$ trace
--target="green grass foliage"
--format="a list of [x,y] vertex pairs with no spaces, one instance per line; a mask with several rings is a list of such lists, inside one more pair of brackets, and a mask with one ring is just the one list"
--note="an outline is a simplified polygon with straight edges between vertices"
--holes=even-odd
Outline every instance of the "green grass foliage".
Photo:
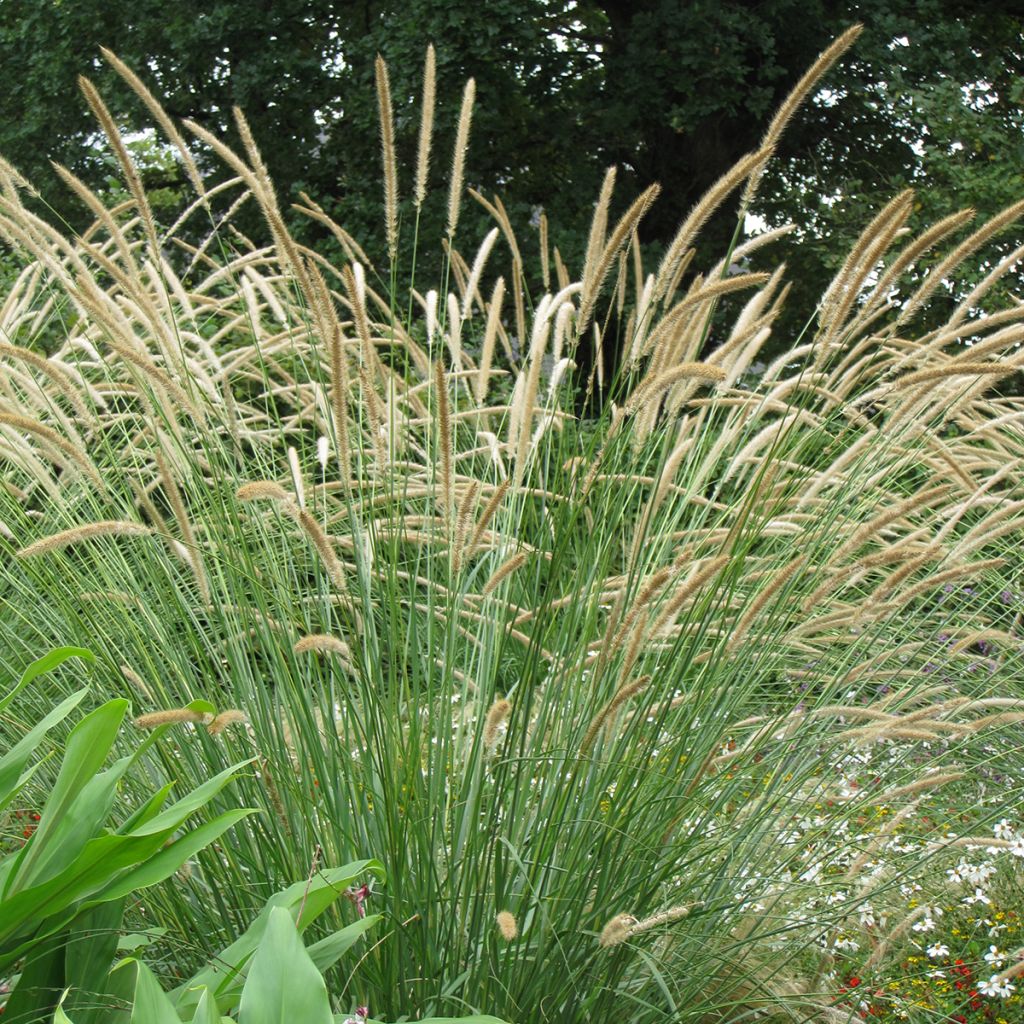
[[[29,261],[0,307],[0,620],[10,669],[55,642],[88,644],[106,697],[130,697],[137,715],[201,708],[170,727],[161,748],[169,775],[199,781],[254,758],[231,794],[261,810],[133,909],[149,925],[169,929],[157,951],[187,974],[242,932],[272,892],[332,864],[378,857],[388,871],[364,907],[383,917],[353,968],[327,974],[334,1013],[368,1005],[373,1018],[493,1014],[507,1022],[850,1020],[838,990],[843,955],[877,972],[913,933],[894,908],[901,884],[928,885],[1018,797],[1024,720],[1017,534],[1023,522],[1024,404],[999,383],[1020,370],[1024,305],[985,310],[981,285],[940,327],[926,333],[914,321],[966,261],[1021,213],[1019,206],[980,227],[968,210],[914,237],[904,230],[914,199],[908,192],[879,212],[784,355],[764,366],[757,359],[787,296],[785,266],[767,275],[741,269],[778,234],[742,237],[745,214],[783,124],[717,184],[655,263],[637,238],[653,189],[612,220],[614,171],[598,198],[587,250],[578,260],[548,250],[544,226],[518,238],[499,199],[467,193],[458,145],[449,195],[446,258],[437,266],[375,266],[343,228],[305,200],[282,207],[239,113],[244,152],[231,151],[196,125],[174,126],[151,102],[197,194],[175,225],[153,217],[126,156],[123,175],[130,198],[110,208],[69,178],[96,223],[68,238],[32,211],[28,188],[9,167],[0,176],[0,233]],[[735,247],[713,266],[694,266],[692,243],[712,210],[742,194]],[[331,236],[334,256],[302,247],[288,233],[289,215],[316,219]],[[479,202],[495,219],[486,238],[463,238],[457,229],[463,203]],[[976,810],[956,831],[920,813],[923,799]],[[243,204],[262,210],[266,232],[254,239],[232,229]],[[398,190],[412,185],[385,174],[385,220],[393,234],[417,229],[390,216]],[[386,72],[377,69],[386,167],[393,143]],[[210,161],[224,161],[235,177],[216,192],[201,181]],[[359,906],[340,900],[324,915],[332,931],[353,922]],[[908,295],[905,282],[919,258],[947,253]],[[529,294],[525,265],[535,265],[544,293]],[[823,899],[824,885],[843,889],[843,900]]]

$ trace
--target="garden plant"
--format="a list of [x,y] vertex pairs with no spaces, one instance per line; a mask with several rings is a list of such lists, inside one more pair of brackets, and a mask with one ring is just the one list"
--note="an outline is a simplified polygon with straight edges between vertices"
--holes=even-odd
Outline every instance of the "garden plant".
[[[136,73],[106,53],[187,173],[195,194],[172,224],[155,218],[119,128],[89,81],[81,86],[121,170],[123,189],[112,204],[61,170],[94,222],[78,236],[51,224],[14,167],[0,164],[0,234],[26,264],[0,306],[0,506],[2,663],[12,674],[43,648],[75,642],[95,651],[95,689],[107,701],[131,700],[137,731],[126,751],[160,728],[151,752],[168,776],[192,787],[235,776],[210,809],[235,826],[126,908],[126,923],[151,939],[110,976],[129,978],[108,1010],[130,1020],[216,1020],[213,997],[181,985],[262,920],[239,1004],[218,1007],[241,1022],[489,1017],[513,1023],[1020,1020],[1021,779],[1024,402],[1009,385],[1024,367],[1024,304],[986,305],[1023,250],[992,265],[963,301],[948,300],[959,267],[986,267],[986,245],[1015,229],[1024,201],[979,225],[970,208],[911,233],[914,193],[902,191],[874,216],[799,333],[767,364],[758,361],[787,297],[786,268],[745,269],[789,228],[745,236],[762,172],[789,119],[858,36],[854,27],[825,51],[767,127],[762,144],[710,189],[657,254],[640,241],[656,186],[614,216],[616,169],[607,170],[584,253],[565,255],[549,245],[547,221],[514,226],[500,197],[476,193],[465,157],[476,95],[467,82],[452,153],[433,153],[434,58],[428,49],[418,123],[404,140],[383,61],[376,65],[386,252],[375,259],[316,203],[271,181],[242,111],[237,152],[196,123],[174,123]],[[274,893],[297,884],[326,901],[305,947],[284,911],[259,912]],[[694,255],[702,224],[726,203],[738,214],[734,245],[705,266]],[[316,990],[315,1009],[292,1012],[270,967],[286,962]],[[44,720],[50,700],[25,688],[5,738]],[[313,953],[363,920],[375,927],[341,960]],[[444,239],[419,239],[419,212],[432,202],[447,211]],[[331,883],[331,868],[379,860],[379,877]],[[317,223],[330,244],[307,248],[288,230],[293,217]],[[494,219],[483,238],[459,232],[470,202]],[[419,147],[414,180],[397,178],[398,143]],[[240,209],[259,209],[265,232],[252,238],[232,224]],[[449,188],[431,192],[429,168],[447,162]],[[215,188],[203,182],[214,161],[233,175]],[[78,1021],[73,987],[55,1019]]]

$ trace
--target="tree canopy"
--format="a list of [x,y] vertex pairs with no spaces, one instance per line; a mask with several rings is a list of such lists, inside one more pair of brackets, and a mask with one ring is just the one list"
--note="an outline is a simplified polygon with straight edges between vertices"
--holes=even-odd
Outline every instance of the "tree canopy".
[[[97,126],[75,92],[78,74],[92,78],[125,129],[147,124],[145,110],[98,54],[106,45],[135,70],[174,117],[190,119],[232,140],[232,105],[244,109],[283,199],[305,189],[374,252],[382,253],[381,170],[373,76],[376,53],[388,60],[395,107],[400,178],[407,201],[415,152],[423,52],[430,41],[437,49],[438,99],[433,172],[437,181],[447,172],[462,84],[471,75],[478,94],[466,183],[487,192],[499,189],[518,228],[544,208],[563,255],[577,262],[605,167],[619,165],[617,196],[623,205],[654,180],[663,190],[641,229],[648,241],[665,240],[703,191],[758,141],[775,107],[828,42],[855,21],[865,23],[863,36],[788,127],[755,211],[770,225],[793,219],[806,227],[788,255],[796,289],[818,295],[857,230],[899,189],[920,185],[917,214],[922,225],[968,203],[987,216],[1023,195],[1024,45],[1018,3],[765,0],[491,0],[486,5],[424,0],[212,0],[199,6],[154,0],[8,0],[0,6],[0,54],[6,68],[20,67],[0,95],[0,152],[37,185],[63,216],[74,219],[74,208],[47,164],[54,159],[96,186],[111,174],[100,147],[88,146]],[[736,219],[726,210],[709,225],[704,244],[724,248]],[[149,185],[173,187],[180,172],[174,162],[153,160]],[[1000,240],[1000,255],[1012,248],[1012,232]]]

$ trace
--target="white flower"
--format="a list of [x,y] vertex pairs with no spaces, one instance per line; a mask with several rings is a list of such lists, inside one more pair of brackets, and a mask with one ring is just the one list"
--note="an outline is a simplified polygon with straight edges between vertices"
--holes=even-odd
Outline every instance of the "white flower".
[[935,923],[932,917],[926,916],[912,925],[912,929],[917,932],[927,932],[935,929]]
[[1003,818],[993,826],[993,830],[995,838],[1010,839],[1014,834],[1014,830],[1007,819]]
[[1015,990],[1015,986],[1008,981],[1002,980],[999,975],[994,975],[987,981],[981,981],[978,986],[978,990],[984,995],[994,998],[1006,998]]
[[963,878],[970,884],[977,886],[983,885],[991,875],[995,873],[995,868],[992,864],[983,863],[976,866],[961,862],[960,869]]
[[811,882],[818,878],[822,871],[822,864],[819,862],[813,864],[804,872],[800,876],[800,881]]
[[1000,951],[996,945],[991,945],[988,952],[984,954],[984,960],[997,968],[1001,967],[1006,962],[1006,954]]
[[866,903],[859,908],[858,913],[861,925],[868,927],[874,926],[876,920],[873,909],[870,904]]
[[926,952],[929,957],[933,959],[948,956],[950,951],[948,946],[940,942],[936,942],[926,948]]
[[1024,837],[1019,836],[1014,839],[1013,844],[1009,849],[1008,852],[1017,857],[1024,858]]
[[962,903],[965,905],[971,905],[975,903],[983,903],[987,905],[991,905],[991,901],[985,892],[982,889],[975,887],[974,894],[963,898]]

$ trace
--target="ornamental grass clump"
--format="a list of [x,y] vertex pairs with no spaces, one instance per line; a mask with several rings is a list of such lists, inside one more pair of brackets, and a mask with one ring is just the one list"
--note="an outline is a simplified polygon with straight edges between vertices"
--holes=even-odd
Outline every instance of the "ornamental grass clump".
[[[983,772],[1019,779],[1021,623],[1015,531],[1024,525],[1024,402],[998,386],[1023,365],[1024,307],[987,311],[980,291],[942,327],[914,332],[914,317],[937,286],[918,260],[946,244],[944,279],[1020,210],[955,243],[968,214],[913,235],[905,197],[876,219],[797,338],[771,335],[787,293],[784,268],[731,278],[727,268],[756,251],[760,260],[781,232],[741,238],[764,164],[792,111],[698,203],[657,263],[638,241],[652,192],[609,228],[615,175],[608,175],[584,254],[544,253],[546,290],[537,294],[505,205],[464,187],[475,87],[465,89],[447,196],[426,192],[434,61],[428,56],[417,181],[397,182],[388,161],[400,124],[384,126],[386,260],[378,264],[309,197],[283,210],[240,111],[241,154],[194,123],[173,132],[196,193],[169,228],[154,223],[123,146],[110,140],[131,196],[114,206],[76,186],[96,223],[71,238],[35,214],[15,173],[0,171],[0,233],[28,262],[0,309],[2,533],[8,564],[0,607],[9,660],[56,638],[89,637],[145,717],[206,699],[245,718],[213,738],[200,728],[173,734],[173,770],[202,777],[251,756],[260,770],[237,784],[245,802],[266,812],[236,830],[230,850],[198,859],[191,876],[145,897],[145,921],[189,938],[173,951],[184,969],[215,953],[276,887],[307,875],[310,863],[381,857],[388,887],[361,896],[388,924],[339,993],[390,1018],[488,1013],[510,1021],[741,1021],[756,1012],[794,1020],[848,1020],[836,972],[856,909],[900,902],[900,885],[925,885],[950,853],[918,811],[930,785],[992,816]],[[444,255],[406,279],[393,255],[426,202],[448,204]],[[698,267],[692,243],[709,215],[740,197],[736,244],[712,267]],[[880,805],[921,843],[875,842],[864,820]],[[332,255],[305,247],[289,231],[289,217],[314,219],[337,243]],[[498,234],[466,238],[459,211],[473,200],[494,219]],[[253,238],[231,228],[242,204],[261,210],[267,231]],[[114,61],[165,132],[172,124],[133,75]],[[796,104],[854,39],[854,31],[824,57]],[[893,286],[917,281],[911,309],[889,305]],[[604,341],[616,330],[622,365],[603,365]],[[387,120],[394,98],[378,64],[380,107]],[[821,887],[840,873],[845,899],[830,903]],[[878,972],[912,925],[871,961]],[[782,352],[756,370],[769,339]]]

